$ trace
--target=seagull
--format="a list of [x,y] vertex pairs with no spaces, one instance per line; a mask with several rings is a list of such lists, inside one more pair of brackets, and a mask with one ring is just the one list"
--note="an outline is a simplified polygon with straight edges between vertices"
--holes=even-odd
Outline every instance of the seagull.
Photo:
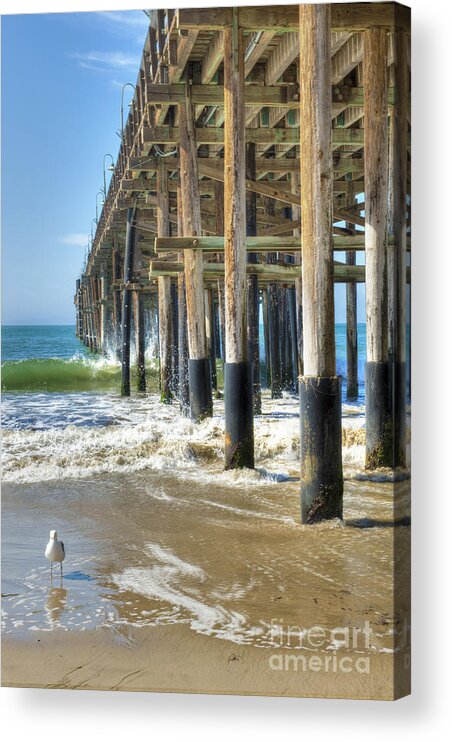
[[64,545],[62,541],[58,541],[57,536],[57,530],[51,530],[49,535],[50,539],[45,550],[45,557],[50,561],[51,565],[51,577],[52,575],[52,568],[54,562],[60,562],[60,571],[61,577],[63,573],[62,564],[65,557],[65,552]]

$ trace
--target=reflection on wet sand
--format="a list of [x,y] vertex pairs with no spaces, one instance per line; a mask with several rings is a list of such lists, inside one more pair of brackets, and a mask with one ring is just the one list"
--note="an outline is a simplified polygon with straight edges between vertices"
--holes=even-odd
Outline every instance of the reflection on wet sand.
[[60,577],[60,585],[58,588],[51,585],[46,602],[46,611],[49,624],[59,625],[61,622],[63,612],[66,606],[67,590],[63,586],[63,581]]

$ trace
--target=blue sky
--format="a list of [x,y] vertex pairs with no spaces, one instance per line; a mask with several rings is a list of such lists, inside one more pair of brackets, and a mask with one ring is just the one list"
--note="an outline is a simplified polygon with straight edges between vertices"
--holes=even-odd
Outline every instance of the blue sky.
[[[127,81],[135,84],[148,22],[142,10],[121,12],[96,12],[3,16],[2,21],[2,324],[69,324],[74,322],[73,296],[96,208],[96,195],[103,183],[102,165],[104,154],[111,152],[116,159],[119,141],[116,131],[119,127],[121,86]],[[345,286],[336,286],[336,321],[345,321]],[[364,289],[359,286],[359,321],[364,321]],[[126,87],[124,100],[133,91]]]
[[[74,321],[73,296],[95,210],[96,195],[103,182],[102,164],[104,153],[111,152],[116,159],[119,139],[115,132],[119,127],[121,85],[129,81],[135,84],[148,22],[142,10],[125,12],[73,13],[6,16],[2,17],[2,324],[68,324]],[[132,91],[126,87],[125,101]]]

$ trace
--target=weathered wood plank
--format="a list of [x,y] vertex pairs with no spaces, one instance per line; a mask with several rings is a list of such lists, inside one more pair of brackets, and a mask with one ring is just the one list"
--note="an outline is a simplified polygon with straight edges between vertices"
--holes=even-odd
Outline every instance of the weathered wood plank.
[[364,85],[366,92],[364,116],[365,145],[364,149],[365,181],[365,234],[367,285],[366,289],[367,361],[374,362],[386,361],[388,348],[387,305],[387,262],[386,237],[388,208],[387,203],[388,159],[387,112],[387,38],[384,29],[373,28],[366,31],[364,37]]
[[259,32],[259,37],[257,41],[253,39],[246,51],[245,58],[245,77],[246,79],[265,51],[274,37],[274,31],[266,31],[264,32]]
[[[259,175],[263,173],[284,173],[299,172],[300,167],[300,163],[299,159],[294,157],[286,158],[282,158],[256,157],[256,174]],[[361,157],[343,157],[332,164],[334,172],[338,174],[353,173],[363,173],[363,161]],[[141,157],[131,157],[129,161],[130,170],[134,171],[138,174],[140,172],[152,172],[156,170],[158,158],[154,157],[143,156]],[[169,157],[165,159],[165,166],[167,170],[172,171],[178,170],[179,166],[178,158]],[[207,162],[214,167],[221,168],[222,161],[211,158]],[[198,165],[206,163],[206,158],[202,158],[198,157]]]
[[[184,236],[191,237],[198,237],[201,233],[201,216],[199,190],[199,177],[197,163],[196,141],[194,135],[193,111],[189,93],[189,86],[187,85],[186,101],[179,107],[180,135],[180,170]],[[191,359],[201,359],[206,358],[207,354],[204,317],[204,307],[202,265],[202,256],[197,250],[188,250],[184,253],[186,288],[189,354]]]
[[[251,128],[245,130],[246,141],[258,144],[297,144],[300,136],[298,127],[269,129],[265,128]],[[143,142],[148,148],[154,144],[178,144],[180,140],[180,131],[178,127],[166,126],[143,128]],[[347,129],[335,128],[329,132],[333,146],[340,146],[348,144],[360,146],[364,146],[364,131],[360,129]],[[204,144],[224,144],[224,129],[220,127],[197,127],[192,132],[197,145]]]
[[[169,276],[160,276],[158,280],[158,300],[159,334],[160,380],[160,400],[166,404],[171,403],[172,398],[171,383],[172,359],[172,348],[173,334],[171,304],[171,284]],[[157,234],[162,237],[170,237],[169,204],[169,196],[167,188],[167,175],[164,165],[164,159],[160,158],[157,173]]]
[[329,53],[325,41],[328,35],[321,32],[320,28],[330,28],[328,11],[325,6],[306,6],[300,5],[300,16],[304,21],[300,28],[300,44],[304,51],[300,59],[301,101],[304,114],[304,124],[300,131],[301,186],[302,193],[301,204],[303,232],[302,251],[302,289],[304,340],[304,374],[308,376],[327,377],[336,376],[334,324],[334,302],[332,282],[333,258],[331,227],[332,219],[332,192],[331,119],[330,76]]
[[[246,267],[246,274],[254,274],[272,281],[278,280],[284,282],[288,280],[295,280],[300,274],[300,266],[286,264],[282,265],[267,263],[259,263],[255,264],[249,263]],[[355,281],[360,282],[365,282],[365,266],[358,265],[354,266],[347,265],[343,263],[334,263],[334,281],[339,282]],[[150,274],[151,279],[160,275],[172,275],[176,276],[184,270],[184,266],[181,262],[157,260],[152,260],[149,267]],[[204,262],[203,267],[203,271],[205,275],[216,276],[224,276],[225,270],[225,264],[218,262]],[[407,277],[409,277],[409,271],[407,271]]]
[[341,437],[341,380],[336,375],[335,329],[334,322],[334,277],[336,266],[333,261],[332,238],[333,175],[331,141],[331,122],[332,106],[330,94],[331,78],[330,52],[331,42],[331,6],[325,4],[299,5],[301,108],[303,112],[303,124],[300,129],[302,255],[302,290],[304,373],[300,380],[301,515],[302,523],[313,523],[320,520],[341,517],[343,488]]
[[[393,4],[385,2],[331,4],[331,31],[336,32],[346,31],[355,32],[362,31],[371,26],[389,28],[393,27],[395,21]],[[285,6],[271,6],[239,7],[239,27],[247,31],[259,31],[297,32],[299,28],[298,5],[287,5]],[[231,8],[197,8],[193,9],[181,9],[177,11],[176,25],[178,29],[220,30],[231,24]],[[401,14],[397,23],[409,31],[409,17],[408,8],[403,8],[406,12]]]
[[224,30],[225,72],[224,98],[225,114],[224,137],[225,144],[224,163],[224,217],[225,291],[226,363],[241,363],[247,361],[246,262],[246,220],[245,155],[244,59],[244,46],[243,33],[238,27],[238,9],[232,9],[232,25]]
[[[191,238],[156,238],[152,244],[156,253],[166,253],[189,249],[197,249],[206,252],[224,252],[224,237],[220,236],[202,237]],[[264,235],[253,237],[246,237],[246,250],[252,252],[293,252],[301,249],[301,238],[297,236],[281,237],[269,235]],[[351,250],[356,251],[365,249],[364,232],[353,235],[334,235],[332,239],[332,250],[337,251]],[[287,220],[293,229],[297,227],[298,223]],[[265,215],[261,218],[266,221],[270,217]],[[394,238],[387,242],[395,245]],[[407,246],[410,247],[410,240],[407,240]]]
[[[245,101],[247,106],[283,107],[288,110],[299,107],[297,85],[247,85],[245,89]],[[184,84],[157,84],[148,86],[148,96],[147,101],[148,105],[176,105],[184,100]],[[192,86],[191,95],[193,104],[204,106],[224,106],[224,97],[223,86],[202,84]]]

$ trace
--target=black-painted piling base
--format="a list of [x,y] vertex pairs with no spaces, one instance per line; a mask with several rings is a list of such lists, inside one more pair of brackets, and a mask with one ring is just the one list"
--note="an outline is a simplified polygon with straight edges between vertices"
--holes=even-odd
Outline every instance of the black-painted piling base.
[[180,410],[183,415],[188,417],[190,414],[190,399],[189,390],[188,367],[188,361],[186,361],[185,365],[179,364],[179,382],[178,395],[180,406]]
[[384,362],[367,362],[365,368],[366,410],[366,469],[374,470],[380,467],[386,467],[393,468],[406,466],[406,364],[389,361]]
[[304,376],[299,378],[300,398],[301,447],[301,523],[311,524],[325,519],[342,518],[343,508],[342,436],[341,423],[341,377],[318,377]]
[[189,383],[190,411],[191,418],[197,422],[207,417],[212,416],[213,410],[212,401],[211,378],[210,362],[207,357],[202,359],[189,359],[188,363]]
[[225,429],[225,469],[246,468],[254,468],[254,442],[253,419],[253,368],[251,362],[242,362],[238,363],[224,363]]
[[130,322],[131,318],[131,292],[125,289],[123,293],[122,316],[121,339],[121,396],[130,396],[130,342],[131,326]]
[[347,400],[350,401],[356,401],[359,395],[359,391],[358,382],[352,381],[354,382],[348,382],[347,385]]
[[144,362],[137,366],[136,376],[137,390],[139,392],[146,392],[146,374]]

